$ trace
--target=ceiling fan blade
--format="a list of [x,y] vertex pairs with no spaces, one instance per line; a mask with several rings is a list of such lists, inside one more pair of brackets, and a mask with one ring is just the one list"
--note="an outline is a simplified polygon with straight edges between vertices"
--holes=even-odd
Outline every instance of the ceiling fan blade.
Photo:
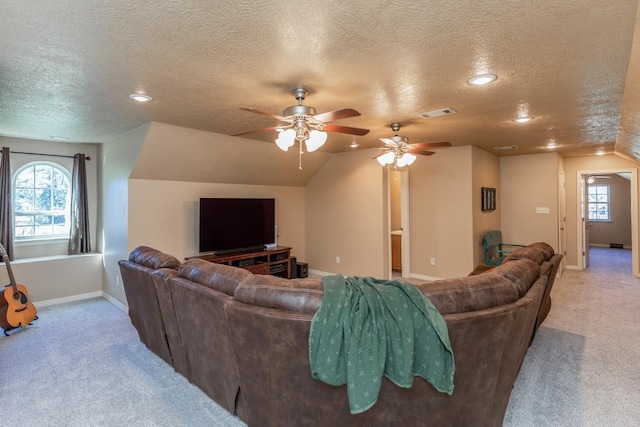
[[418,149],[427,148],[446,147],[450,147],[452,143],[446,142],[423,142],[421,143],[416,143],[410,144],[415,148],[420,148]]
[[285,121],[285,118],[281,116],[265,111],[253,108],[246,108],[242,107],[239,109],[250,112],[267,116],[276,119],[276,120]]
[[435,152],[423,150],[421,149],[415,149],[415,148],[408,151],[409,153],[414,154],[429,156],[435,154]]
[[385,145],[390,146],[395,146],[397,145],[395,141],[389,138],[379,138]]
[[326,124],[323,129],[324,131],[331,132],[336,132],[355,135],[361,136],[366,135],[370,131],[367,129],[357,128],[338,125],[332,124]]
[[314,119],[324,122],[329,122],[342,119],[359,116],[361,115],[359,112],[353,109],[348,108],[344,109],[336,110],[315,115]]
[[261,132],[265,131],[274,130],[281,128],[281,126],[271,126],[273,127],[268,127],[250,131],[240,133],[231,135],[229,136],[241,136],[249,134]]

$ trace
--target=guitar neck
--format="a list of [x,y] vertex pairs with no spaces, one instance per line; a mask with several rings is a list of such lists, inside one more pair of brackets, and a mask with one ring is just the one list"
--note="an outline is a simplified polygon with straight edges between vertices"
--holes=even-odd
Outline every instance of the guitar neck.
[[18,289],[16,281],[11,267],[9,257],[4,247],[0,242],[0,252],[2,255],[3,260],[6,266],[11,285],[14,292],[14,293],[18,293]]

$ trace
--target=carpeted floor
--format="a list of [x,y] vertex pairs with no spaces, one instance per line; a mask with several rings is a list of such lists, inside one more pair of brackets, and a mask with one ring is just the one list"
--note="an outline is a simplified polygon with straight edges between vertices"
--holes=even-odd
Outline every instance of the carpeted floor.
[[[11,337],[0,336],[0,420],[7,426],[243,426],[242,422],[221,408],[142,345],[126,314],[103,298],[42,308],[34,325],[13,333]],[[638,425],[640,418],[640,340],[640,281],[631,275],[630,250],[592,248],[591,267],[585,271],[567,271],[554,283],[552,308],[529,350],[513,391],[504,423],[506,427],[617,426]]]
[[640,423],[640,281],[631,274],[631,250],[591,248],[591,266],[585,271],[566,270],[556,281],[552,293],[552,309],[539,331],[528,352],[512,393],[504,424],[506,426],[599,426],[634,426]]

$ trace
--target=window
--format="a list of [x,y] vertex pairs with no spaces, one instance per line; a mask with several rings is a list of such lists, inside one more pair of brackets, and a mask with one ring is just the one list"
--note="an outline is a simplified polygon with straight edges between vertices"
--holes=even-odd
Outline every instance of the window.
[[23,240],[46,237],[68,237],[69,233],[71,189],[69,172],[57,164],[49,162],[32,162],[19,169],[14,176],[14,235],[16,240]]
[[609,202],[609,185],[588,185],[588,219],[591,221],[610,221]]

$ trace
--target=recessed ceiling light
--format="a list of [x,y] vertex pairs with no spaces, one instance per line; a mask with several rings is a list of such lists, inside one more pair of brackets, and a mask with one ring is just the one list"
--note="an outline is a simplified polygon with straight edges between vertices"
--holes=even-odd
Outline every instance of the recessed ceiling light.
[[490,83],[496,80],[497,76],[493,74],[484,74],[482,75],[478,75],[473,77],[468,80],[468,83],[474,85],[485,85]]
[[606,153],[602,150],[601,150],[597,152],[596,155],[601,156],[605,154]]
[[140,102],[148,102],[153,100],[154,99],[150,96],[144,94],[132,93],[134,94],[130,94],[129,97],[134,100]]
[[55,140],[63,141],[66,140],[70,140],[70,138],[61,136],[49,136],[50,139]]
[[545,148],[550,149],[557,148],[558,146],[556,142],[552,140],[553,141],[548,142],[545,146]]
[[517,123],[526,123],[534,119],[533,118],[532,116],[523,116],[515,119],[513,121]]
[[357,142],[353,141],[350,145],[351,148],[356,148],[360,145]]

